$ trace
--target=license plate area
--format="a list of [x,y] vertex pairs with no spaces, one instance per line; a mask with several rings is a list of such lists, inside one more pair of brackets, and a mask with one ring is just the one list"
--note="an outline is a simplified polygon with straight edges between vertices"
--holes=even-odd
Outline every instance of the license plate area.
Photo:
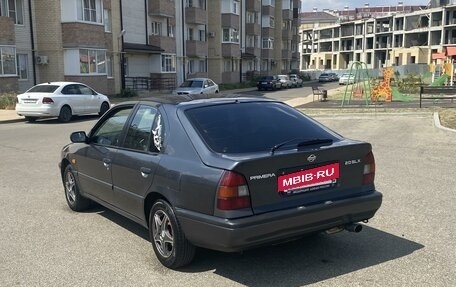
[[282,174],[278,178],[278,193],[282,195],[292,195],[326,189],[334,187],[337,183],[340,177],[340,167],[338,162],[299,170],[294,172]]

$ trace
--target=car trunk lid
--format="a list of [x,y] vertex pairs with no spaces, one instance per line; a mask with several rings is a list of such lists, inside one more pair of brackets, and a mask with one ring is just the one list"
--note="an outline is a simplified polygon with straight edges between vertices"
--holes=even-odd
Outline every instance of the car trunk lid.
[[373,182],[363,185],[366,156],[371,153],[371,144],[342,141],[329,146],[323,146],[319,148],[310,148],[278,153],[270,156],[240,161],[232,170],[245,176],[248,185],[253,212],[257,214],[282,209],[304,206],[346,198],[374,189]]

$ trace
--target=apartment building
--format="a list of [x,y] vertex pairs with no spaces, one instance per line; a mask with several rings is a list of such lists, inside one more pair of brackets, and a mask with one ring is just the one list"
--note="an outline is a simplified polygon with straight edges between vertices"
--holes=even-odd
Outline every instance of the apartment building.
[[218,83],[239,83],[250,76],[285,73],[299,69],[298,36],[300,0],[117,0],[66,0],[52,1],[0,0],[0,90],[23,91],[38,83],[52,81],[77,81],[85,83],[102,93],[115,94],[125,87],[143,89],[171,89],[189,77],[211,77]]
[[172,1],[168,0],[150,0],[146,1],[122,1],[123,43],[126,83],[143,83],[142,87],[167,89],[172,85],[178,85],[188,78],[199,77],[209,77],[218,83],[239,83],[250,75],[258,75],[262,73],[277,73],[288,72],[299,67],[298,42],[299,13],[300,0],[219,0],[215,1],[193,0]]
[[38,83],[52,81],[76,81],[86,83],[102,93],[113,94],[120,91],[120,71],[119,50],[117,36],[120,32],[120,6],[118,1],[102,0],[72,0],[50,1],[0,0],[0,92],[7,91],[23,91]]
[[[456,45],[456,5],[444,1],[444,5],[433,5],[429,7],[392,7],[374,10],[369,14],[367,8],[363,11],[368,17],[347,13],[355,20],[342,21],[329,26],[302,29],[303,40],[301,48],[302,52],[301,70],[322,69],[347,69],[353,61],[363,61],[371,68],[377,69],[384,66],[420,63],[429,64],[432,58],[432,54],[444,52],[445,50],[450,49]],[[375,17],[371,17],[375,11]]]

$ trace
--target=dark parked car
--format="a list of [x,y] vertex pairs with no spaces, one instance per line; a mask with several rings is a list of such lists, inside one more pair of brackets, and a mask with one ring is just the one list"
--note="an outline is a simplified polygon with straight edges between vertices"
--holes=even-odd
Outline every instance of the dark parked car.
[[276,76],[262,76],[257,84],[258,91],[259,90],[272,90],[281,89],[282,85],[279,78]]
[[338,81],[339,79],[339,78],[338,74],[334,73],[328,73],[331,81]]
[[375,162],[370,143],[346,139],[284,103],[266,99],[246,98],[201,99],[198,95],[172,97],[167,101],[153,99],[119,104],[111,108],[95,125],[88,134],[82,131],[70,134],[72,143],[62,149],[60,167],[67,203],[72,210],[79,211],[87,209],[93,200],[148,228],[155,254],[162,264],[170,268],[176,268],[190,263],[194,256],[196,246],[228,252],[240,251],[262,245],[282,242],[319,231],[336,232],[344,230],[359,232],[363,226],[358,223],[374,216],[382,201],[382,195],[374,188]]

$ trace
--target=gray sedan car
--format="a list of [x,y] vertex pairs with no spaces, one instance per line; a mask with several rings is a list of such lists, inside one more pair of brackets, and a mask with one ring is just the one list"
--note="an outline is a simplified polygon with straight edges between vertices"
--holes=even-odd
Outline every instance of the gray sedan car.
[[370,143],[347,139],[284,103],[272,100],[253,98],[233,98],[199,99],[187,95],[125,103],[114,106],[98,121],[88,134],[83,131],[71,133],[71,143],[64,147],[61,154],[60,169],[67,203],[73,211],[87,210],[94,201],[148,228],[154,252],[161,263],[170,268],[177,268],[190,263],[195,255],[195,246],[228,252],[240,251],[262,245],[284,242],[307,234],[322,231],[330,233],[345,230],[359,232],[363,226],[358,223],[372,218],[382,203],[382,195],[374,188],[375,162]]

